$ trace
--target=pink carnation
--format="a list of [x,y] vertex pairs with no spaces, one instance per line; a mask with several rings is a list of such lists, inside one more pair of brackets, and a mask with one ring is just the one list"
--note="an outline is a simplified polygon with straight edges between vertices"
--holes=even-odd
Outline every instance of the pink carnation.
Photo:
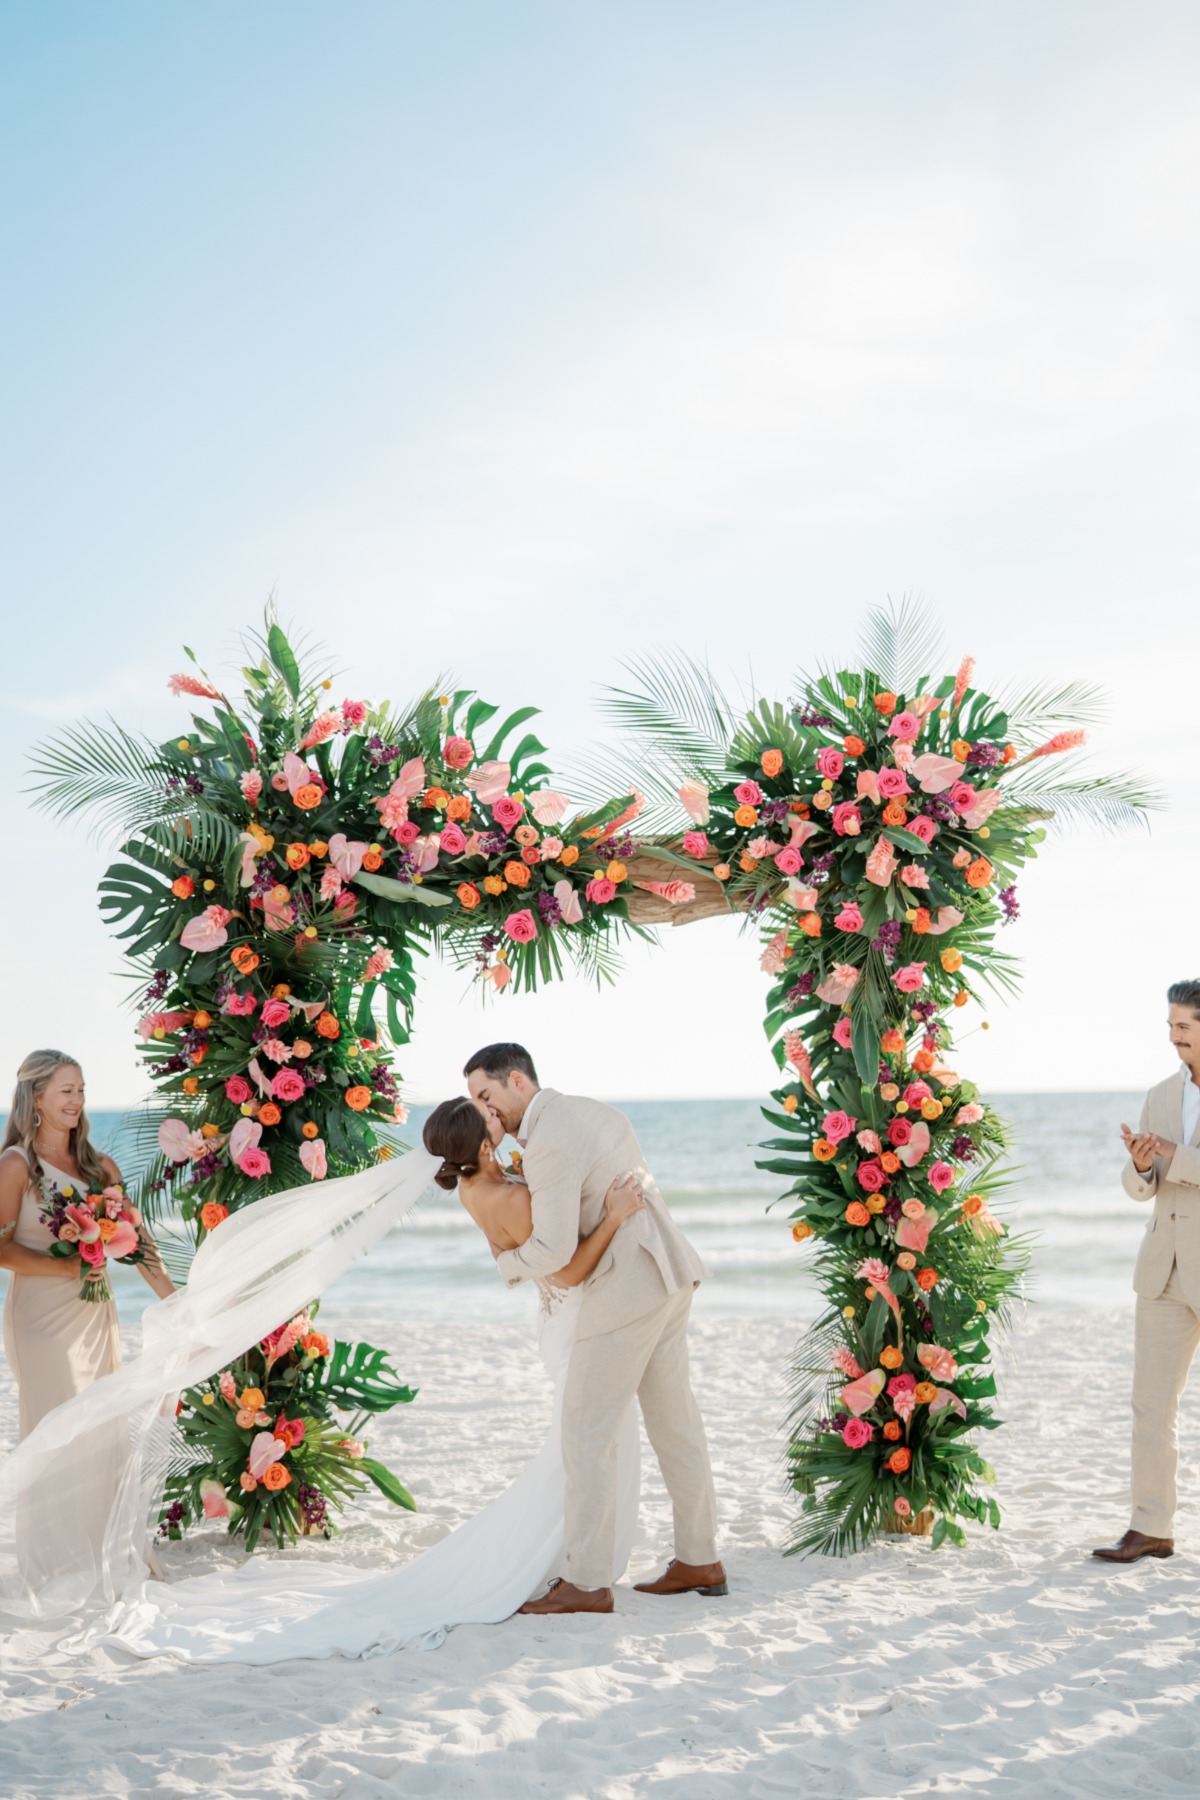
[[306,1090],[303,1077],[295,1069],[283,1068],[276,1073],[271,1084],[271,1089],[275,1098],[287,1102],[293,1102],[302,1098]]
[[856,1450],[865,1447],[871,1440],[874,1434],[874,1428],[866,1420],[859,1418],[852,1418],[843,1426],[841,1435],[848,1448]]
[[882,1149],[881,1141],[877,1133],[870,1129],[863,1129],[856,1134],[856,1141],[862,1149],[873,1155],[878,1155]]
[[863,916],[860,908],[856,902],[848,901],[842,907],[835,917],[834,924],[838,929],[848,932],[856,932],[861,930],[863,923]]
[[752,780],[746,780],[734,788],[734,798],[739,806],[744,805],[756,807],[762,802],[763,796],[762,790],[757,782]]
[[528,909],[522,909],[511,914],[504,920],[504,931],[513,942],[524,944],[533,941],[537,936],[537,927],[532,912]]
[[930,878],[926,870],[919,865],[912,863],[903,868],[900,873],[900,881],[911,889],[928,889],[930,884]]
[[702,831],[689,831],[682,837],[682,848],[684,853],[695,858],[702,858],[708,854],[709,844],[706,833]]
[[251,1178],[261,1178],[271,1172],[271,1164],[267,1153],[256,1147],[245,1149],[237,1164],[243,1174]]
[[843,752],[833,747],[824,747],[816,757],[817,768],[822,778],[836,780],[840,778],[844,771],[845,761]]
[[984,1116],[984,1107],[976,1102],[969,1102],[961,1106],[956,1113],[954,1122],[959,1125],[971,1125],[979,1122]]
[[852,964],[835,964],[830,974],[816,989],[817,996],[829,1004],[841,1006],[848,1000],[860,977],[860,970]]
[[902,993],[914,993],[924,986],[925,979],[925,962],[913,962],[897,970],[893,978],[896,986]]

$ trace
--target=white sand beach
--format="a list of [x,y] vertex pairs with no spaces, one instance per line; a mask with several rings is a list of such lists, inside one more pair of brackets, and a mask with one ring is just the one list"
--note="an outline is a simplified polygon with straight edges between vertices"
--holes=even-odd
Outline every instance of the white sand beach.
[[[654,1599],[620,1588],[615,1616],[456,1629],[440,1649],[366,1662],[295,1662],[259,1670],[140,1663],[103,1650],[75,1660],[54,1650],[54,1634],[19,1633],[4,1643],[1,1664],[4,1800],[110,1795],[279,1797],[538,1795],[554,1800],[625,1800],[631,1796],[837,1796],[852,1800],[951,1794],[1122,1800],[1129,1794],[1193,1796],[1199,1790],[1196,1543],[1200,1542],[1200,1404],[1185,1406],[1181,1546],[1174,1559],[1114,1570],[1088,1561],[1086,1549],[1125,1528],[1130,1312],[1030,1311],[1010,1344],[1002,1392],[1007,1426],[990,1440],[1006,1517],[1000,1534],[972,1527],[966,1552],[897,1540],[848,1562],[783,1558],[791,1505],[779,1478],[780,1377],[793,1329],[779,1320],[698,1318],[694,1331],[697,1388],[710,1428],[732,1593],[727,1600]],[[547,1392],[524,1323],[410,1327],[396,1353],[421,1396],[381,1424],[373,1443],[412,1484],[423,1511],[415,1517],[375,1504],[357,1511],[341,1538],[296,1553],[386,1565],[433,1541],[509,1479],[546,1414]],[[632,1578],[652,1569],[670,1549],[665,1493],[650,1469]],[[166,1552],[173,1575],[211,1567],[230,1555],[219,1525]],[[356,1319],[358,1333],[396,1344],[395,1324]],[[0,1430],[10,1438],[14,1395],[5,1379]]]

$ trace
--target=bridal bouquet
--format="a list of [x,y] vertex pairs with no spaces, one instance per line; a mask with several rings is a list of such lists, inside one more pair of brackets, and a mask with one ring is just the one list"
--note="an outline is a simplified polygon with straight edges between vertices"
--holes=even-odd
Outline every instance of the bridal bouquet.
[[49,1255],[60,1258],[79,1256],[84,1266],[79,1292],[80,1298],[89,1303],[105,1303],[114,1297],[105,1271],[112,1260],[131,1266],[145,1260],[145,1252],[134,1216],[121,1186],[113,1184],[97,1194],[80,1195],[70,1186],[60,1190],[54,1182],[44,1178],[40,1217],[54,1238]]

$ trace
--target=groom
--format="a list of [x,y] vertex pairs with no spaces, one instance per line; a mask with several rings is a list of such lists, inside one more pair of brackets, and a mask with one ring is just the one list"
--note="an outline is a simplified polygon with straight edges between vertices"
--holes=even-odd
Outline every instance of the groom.
[[673,1505],[675,1557],[661,1577],[636,1587],[651,1594],[727,1594],[725,1570],[716,1557],[715,1497],[703,1423],[690,1384],[686,1333],[693,1292],[706,1271],[692,1247],[674,1223],[649,1174],[630,1122],[619,1112],[595,1101],[541,1088],[530,1055],[521,1045],[491,1044],[471,1057],[464,1070],[470,1092],[523,1147],[523,1172],[531,1194],[533,1233],[520,1248],[497,1253],[497,1266],[509,1285],[549,1276],[566,1265],[578,1244],[602,1219],[605,1193],[612,1182],[635,1168],[641,1177],[646,1207],[624,1223],[584,1289],[563,1401],[562,1438],[566,1478],[564,1579],[519,1611],[538,1614],[612,1611],[617,1494],[617,1434],[623,1416],[635,1393]]

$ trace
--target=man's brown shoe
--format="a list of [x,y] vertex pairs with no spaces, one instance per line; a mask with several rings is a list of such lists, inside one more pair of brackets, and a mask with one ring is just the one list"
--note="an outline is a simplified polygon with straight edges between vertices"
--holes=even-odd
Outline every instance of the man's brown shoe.
[[1115,1544],[1096,1548],[1092,1552],[1093,1557],[1115,1563],[1131,1563],[1143,1557],[1167,1558],[1174,1554],[1174,1539],[1147,1536],[1131,1528]]
[[690,1565],[672,1558],[663,1575],[653,1581],[634,1584],[636,1591],[661,1595],[693,1592],[709,1597],[726,1596],[728,1592],[726,1573],[720,1561],[705,1565]]
[[517,1609],[519,1614],[554,1615],[577,1613],[612,1613],[614,1609],[614,1598],[612,1589],[608,1587],[592,1590],[583,1590],[564,1580],[556,1580],[545,1595],[527,1602]]

